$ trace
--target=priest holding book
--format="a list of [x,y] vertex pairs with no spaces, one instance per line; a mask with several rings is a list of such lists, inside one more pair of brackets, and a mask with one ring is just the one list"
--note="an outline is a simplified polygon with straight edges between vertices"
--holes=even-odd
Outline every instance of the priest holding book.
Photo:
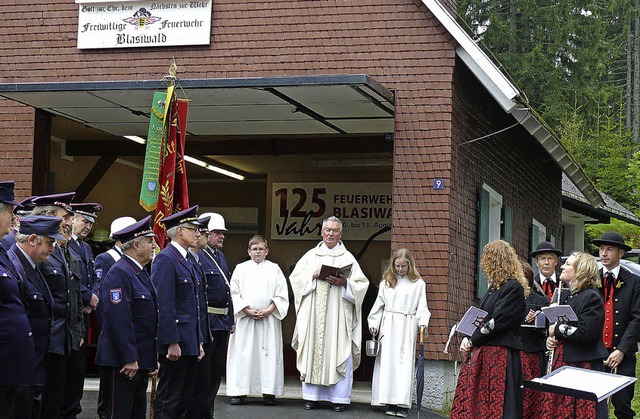
[[[319,401],[332,402],[334,411],[342,413],[350,402],[353,379],[353,371],[360,365],[362,334],[361,324],[362,305],[368,286],[368,281],[354,257],[345,247],[341,240],[342,230],[342,222],[336,217],[332,216],[323,221],[321,233],[323,240],[305,254],[297,263],[294,270],[290,276],[290,280],[294,295],[297,318],[291,346],[297,353],[297,367],[300,373],[302,384],[302,395],[305,402],[305,410],[319,409]],[[330,276],[324,277],[320,275],[322,265],[338,268],[345,267],[352,264],[350,275]]]

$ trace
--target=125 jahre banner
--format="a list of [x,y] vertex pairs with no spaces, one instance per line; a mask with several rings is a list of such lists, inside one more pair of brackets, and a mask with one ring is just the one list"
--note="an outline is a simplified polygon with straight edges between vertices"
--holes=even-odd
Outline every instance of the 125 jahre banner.
[[201,1],[177,0],[152,2],[148,1],[116,0],[109,1],[99,0],[75,0],[79,7],[77,48],[81,49],[146,47],[157,46],[198,45],[210,45],[212,0]]
[[[345,240],[366,240],[382,229],[391,225],[392,202],[392,183],[370,183],[273,183],[273,193],[271,197],[271,238],[285,240],[320,240],[322,221],[331,216],[339,217],[343,223],[343,236]],[[386,232],[375,239],[377,240],[390,240],[390,233]]]

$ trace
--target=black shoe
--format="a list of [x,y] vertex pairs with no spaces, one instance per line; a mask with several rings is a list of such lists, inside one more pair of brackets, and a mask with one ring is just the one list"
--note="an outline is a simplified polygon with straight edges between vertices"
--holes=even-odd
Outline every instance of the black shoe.
[[245,397],[247,396],[240,396],[236,397],[232,397],[230,401],[230,405],[243,405],[245,401]]
[[398,407],[397,411],[396,416],[399,417],[405,418],[408,417],[408,409],[400,407]]
[[396,416],[397,411],[398,409],[396,405],[387,405],[387,408],[385,414],[391,416]]
[[344,412],[346,410],[346,406],[342,404],[334,404],[333,410],[335,411],[333,412]]
[[275,399],[275,395],[263,394],[263,397],[265,405],[269,406],[273,406],[276,404]]
[[317,401],[307,401],[304,406],[304,410],[313,410],[318,409],[319,405]]

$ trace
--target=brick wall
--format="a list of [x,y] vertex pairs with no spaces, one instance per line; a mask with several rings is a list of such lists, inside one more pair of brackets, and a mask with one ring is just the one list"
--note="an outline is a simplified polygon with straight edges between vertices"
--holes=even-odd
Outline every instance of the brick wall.
[[4,99],[0,98],[0,180],[16,180],[15,194],[19,199],[30,195],[32,170],[34,112],[32,108]]
[[541,146],[519,125],[500,134],[471,143],[465,142],[508,127],[516,123],[514,118],[504,113],[461,61],[457,60],[454,76],[453,136],[452,163],[451,235],[452,243],[450,258],[449,296],[450,302],[447,308],[451,324],[459,319],[471,304],[476,304],[474,278],[476,274],[477,258],[476,238],[478,192],[484,182],[502,195],[504,205],[514,208],[513,217],[513,245],[518,254],[528,260],[531,224],[533,218],[546,225],[548,233],[561,238],[561,171]]

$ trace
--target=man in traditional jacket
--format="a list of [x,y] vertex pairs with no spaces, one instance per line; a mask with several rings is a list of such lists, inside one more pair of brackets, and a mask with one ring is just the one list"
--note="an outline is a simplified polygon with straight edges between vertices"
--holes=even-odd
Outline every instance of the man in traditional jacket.
[[530,253],[530,258],[534,259],[534,260],[539,272],[534,278],[538,289],[542,289],[544,293],[550,301],[556,288],[559,284],[559,279],[556,270],[562,251],[555,248],[553,244],[545,241],[538,244],[535,251]]
[[[599,255],[603,266],[599,273],[602,280],[601,291],[604,299],[605,321],[602,335],[605,346],[609,352],[609,356],[605,361],[605,371],[632,377],[636,377],[636,353],[638,348],[637,343],[640,339],[640,278],[624,268],[619,263],[625,252],[632,249],[625,242],[621,234],[611,231],[603,234],[600,240],[593,240],[594,244],[600,246]],[[631,401],[634,395],[634,384],[619,391],[612,396],[615,415],[618,419],[630,419],[635,417],[635,413],[631,406]]]
[[[360,365],[362,333],[361,329],[362,305],[368,286],[368,281],[354,257],[345,247],[341,240],[342,230],[342,222],[336,217],[328,217],[322,224],[322,241],[303,256],[296,265],[290,279],[294,295],[297,318],[291,347],[297,352],[297,367],[301,375],[303,399],[307,401],[304,407],[309,410],[318,408],[318,401],[328,401],[333,403],[334,412],[342,412],[350,402],[353,379],[353,371]],[[352,264],[349,276],[344,275],[320,277],[321,265],[339,268]]]
[[35,352],[35,380],[33,392],[24,396],[29,398],[25,401],[26,411],[23,416],[39,419],[41,415],[43,393],[47,375],[47,356],[50,338],[53,300],[51,293],[43,275],[37,268],[37,264],[46,262],[53,251],[55,240],[67,240],[58,233],[62,218],[46,216],[26,216],[21,218],[19,230],[16,234],[16,242],[8,252],[9,257],[23,279],[25,300],[27,305],[29,321],[32,329]]

